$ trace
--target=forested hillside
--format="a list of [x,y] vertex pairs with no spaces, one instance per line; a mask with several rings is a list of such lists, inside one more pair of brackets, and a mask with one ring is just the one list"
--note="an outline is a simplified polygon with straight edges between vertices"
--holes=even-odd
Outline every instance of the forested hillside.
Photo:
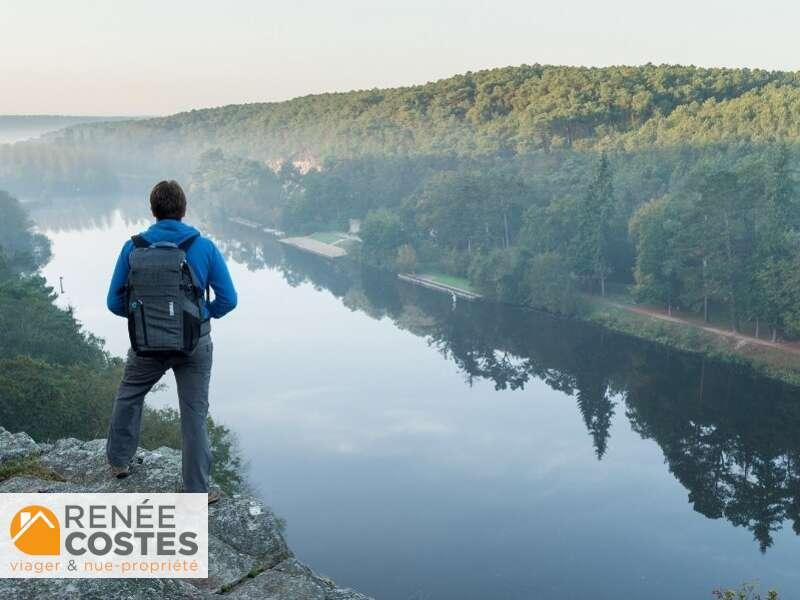
[[742,69],[710,69],[666,65],[596,68],[526,65],[469,73],[417,86],[314,95],[277,103],[259,103],[189,111],[167,117],[81,124],[49,135],[46,144],[27,142],[0,147],[0,185],[18,193],[93,192],[141,176],[169,170],[176,174],[187,174],[205,151],[218,149],[232,155],[267,163],[275,168],[289,159],[305,170],[336,160],[362,160],[376,157],[430,161],[506,161],[555,154],[548,168],[575,153],[604,150],[611,153],[676,152],[687,147],[700,148],[714,143],[734,146],[800,139],[800,77],[797,73]]
[[72,140],[170,148],[184,156],[214,147],[259,160],[307,159],[320,163],[329,157],[348,158],[377,155],[453,155],[462,157],[508,155],[568,148],[634,149],[644,147],[731,140],[768,141],[800,135],[800,78],[796,73],[741,69],[704,69],[680,66],[660,66],[593,68],[536,65],[495,69],[461,75],[423,85],[383,90],[378,89],[302,97],[287,102],[240,105],[192,111],[168,117],[125,123],[99,123],[70,129],[65,137]]
[[800,75],[792,72],[664,66],[589,68],[532,65],[469,73],[419,86],[310,96],[279,103],[251,104],[193,111],[159,119],[80,125],[53,136],[47,143],[0,148],[0,184],[10,179],[27,190],[72,185],[101,190],[141,176],[145,182],[170,176],[186,180],[195,206],[209,218],[238,216],[297,233],[345,229],[350,219],[363,220],[361,258],[372,265],[393,270],[437,271],[466,279],[487,296],[567,314],[580,312],[580,291],[603,295],[624,285],[638,301],[683,311],[731,328],[776,338],[800,336],[800,277],[794,272],[800,258],[800,207],[795,183],[800,135]]

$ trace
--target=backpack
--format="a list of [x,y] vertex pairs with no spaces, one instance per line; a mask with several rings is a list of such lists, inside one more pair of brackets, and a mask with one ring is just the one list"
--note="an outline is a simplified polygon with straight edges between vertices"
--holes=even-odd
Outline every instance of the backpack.
[[211,331],[209,319],[203,319],[204,295],[196,277],[186,259],[186,252],[200,234],[196,234],[177,245],[169,242],[150,243],[139,235],[131,237],[134,246],[129,259],[129,273],[126,291],[129,335],[132,349],[139,356],[167,357],[174,356],[189,356],[195,351],[200,337]]

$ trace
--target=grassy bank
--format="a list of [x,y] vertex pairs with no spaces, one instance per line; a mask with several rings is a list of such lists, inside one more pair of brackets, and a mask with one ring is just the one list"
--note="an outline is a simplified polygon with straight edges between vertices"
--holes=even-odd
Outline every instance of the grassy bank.
[[423,276],[431,281],[475,294],[480,294],[480,292],[471,284],[467,278],[450,275],[443,273],[426,271]]
[[595,297],[586,297],[584,301],[585,311],[582,318],[617,332],[654,342],[665,346],[730,362],[749,365],[760,373],[800,387],[800,357],[791,351],[759,345],[748,341],[704,330],[696,325],[689,323],[671,322],[635,312],[611,301]]

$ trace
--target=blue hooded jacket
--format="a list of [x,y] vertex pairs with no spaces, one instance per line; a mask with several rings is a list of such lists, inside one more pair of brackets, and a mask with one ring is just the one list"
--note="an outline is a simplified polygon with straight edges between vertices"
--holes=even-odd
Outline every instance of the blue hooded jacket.
[[[237,304],[237,294],[223,257],[213,242],[202,236],[194,241],[187,253],[187,260],[194,272],[202,289],[212,288],[215,298],[207,307],[204,318],[220,318],[235,308]],[[108,309],[116,315],[127,317],[126,307],[125,286],[128,279],[130,254],[133,248],[133,242],[129,240],[123,245],[114,270],[107,298]],[[178,244],[195,234],[199,233],[197,229],[178,220],[164,219],[155,223],[141,235],[150,243],[166,241]]]

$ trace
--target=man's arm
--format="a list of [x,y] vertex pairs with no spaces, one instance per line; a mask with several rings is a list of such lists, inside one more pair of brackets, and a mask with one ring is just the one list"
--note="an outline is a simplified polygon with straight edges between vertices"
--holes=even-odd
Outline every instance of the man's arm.
[[132,243],[129,239],[123,246],[117,260],[112,277],[107,297],[107,306],[110,311],[116,315],[123,317],[127,316],[125,292],[125,287],[127,283],[129,271],[129,259],[132,247]]
[[208,284],[214,292],[214,300],[208,305],[209,315],[213,318],[220,318],[231,311],[236,307],[238,299],[237,294],[228,269],[223,257],[213,242],[211,244],[213,248],[209,271]]

